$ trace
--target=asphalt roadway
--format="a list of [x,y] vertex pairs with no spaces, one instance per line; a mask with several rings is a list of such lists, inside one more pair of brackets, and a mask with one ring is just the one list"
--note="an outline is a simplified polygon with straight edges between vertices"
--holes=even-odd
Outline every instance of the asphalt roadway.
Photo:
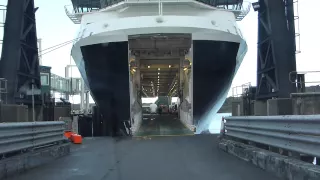
[[190,135],[188,136],[176,136],[154,137],[120,139],[116,140],[108,137],[94,138],[88,138],[84,140],[82,145],[72,145],[72,150],[70,155],[63,157],[52,162],[24,173],[19,176],[11,178],[11,180],[201,180],[275,180],[279,179],[251,164],[239,159],[220,150],[217,146],[218,140],[216,135]]

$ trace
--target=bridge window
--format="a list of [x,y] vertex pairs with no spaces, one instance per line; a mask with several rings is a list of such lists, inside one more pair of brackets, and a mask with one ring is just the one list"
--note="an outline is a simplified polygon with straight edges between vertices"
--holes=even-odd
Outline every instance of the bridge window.
[[49,84],[49,74],[47,73],[41,73],[41,85],[43,85],[48,86]]
[[95,11],[99,10],[99,9],[107,7],[123,1],[125,0],[72,0],[73,8],[76,13],[83,13]]
[[[73,8],[74,12],[77,13],[83,13],[95,11],[118,3],[123,1],[125,0],[72,0]],[[219,8],[233,10],[241,10],[242,6],[243,0],[196,0],[196,1],[212,6]]]
[[243,0],[196,0],[196,1],[212,6],[219,8],[233,10],[241,10],[242,6]]

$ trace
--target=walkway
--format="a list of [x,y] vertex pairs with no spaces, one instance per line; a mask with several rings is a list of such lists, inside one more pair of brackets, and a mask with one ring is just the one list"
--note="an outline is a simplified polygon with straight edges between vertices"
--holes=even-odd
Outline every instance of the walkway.
[[183,136],[143,138],[127,139],[116,141],[110,138],[105,138],[85,139],[82,145],[72,145],[72,151],[70,155],[59,159],[51,163],[32,170],[16,178],[11,178],[11,180],[74,180],[180,180],[210,180],[277,180],[274,176],[258,168],[253,165],[228,154],[217,148],[217,137],[214,135],[195,135],[193,136]]

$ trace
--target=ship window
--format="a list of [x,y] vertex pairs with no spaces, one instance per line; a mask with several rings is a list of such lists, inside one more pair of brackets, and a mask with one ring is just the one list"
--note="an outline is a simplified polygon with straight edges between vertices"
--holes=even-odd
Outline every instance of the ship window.
[[196,0],[196,1],[212,6],[224,9],[241,10],[242,5],[243,1],[244,0]]
[[123,1],[125,0],[72,0],[73,8],[76,13],[83,13],[95,11],[99,10],[99,9],[107,7],[118,3]]

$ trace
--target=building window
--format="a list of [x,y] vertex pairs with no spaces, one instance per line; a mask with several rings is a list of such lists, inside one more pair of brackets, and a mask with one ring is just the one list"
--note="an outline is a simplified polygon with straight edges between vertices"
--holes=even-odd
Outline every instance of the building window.
[[49,74],[47,73],[41,73],[41,85],[48,86],[49,84]]

